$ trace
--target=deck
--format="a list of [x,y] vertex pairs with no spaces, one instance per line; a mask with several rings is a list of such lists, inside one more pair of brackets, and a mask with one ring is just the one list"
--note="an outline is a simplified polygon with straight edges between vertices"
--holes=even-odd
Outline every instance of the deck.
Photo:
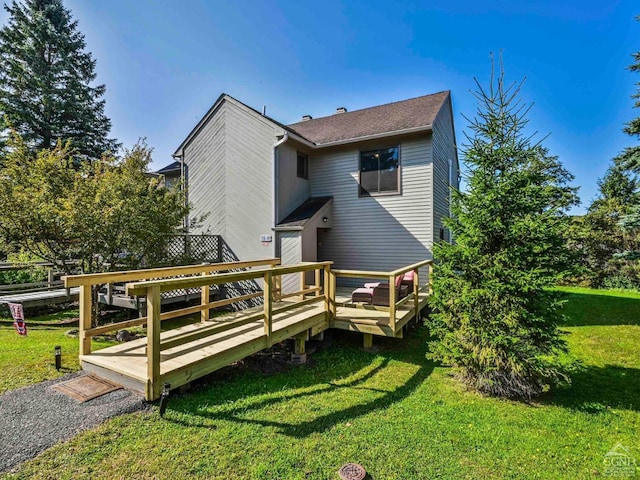
[[[411,269],[417,275],[418,269],[431,262],[426,261],[391,272],[351,272],[331,270],[331,262],[302,263],[290,266],[275,266],[276,259],[252,262],[249,267],[269,267],[235,273],[223,273],[238,267],[238,263],[185,267],[194,275],[186,278],[183,271],[157,273],[123,272],[127,279],[157,278],[127,283],[127,295],[145,295],[148,306],[148,317],[92,328],[90,320],[91,302],[90,290],[92,282],[100,283],[106,280],[99,275],[66,277],[66,285],[80,285],[80,359],[83,369],[117,382],[151,400],[159,398],[163,384],[170,383],[172,389],[185,385],[198,378],[287,339],[295,338],[295,354],[304,354],[305,342],[330,327],[362,333],[365,347],[371,346],[373,335],[402,338],[404,328],[427,304],[429,285],[415,284],[413,292],[403,299],[395,299],[395,289],[390,290],[390,307],[354,304],[350,302],[350,289],[337,289],[336,278],[342,276],[383,277],[391,280]],[[147,337],[92,352],[91,337],[135,325],[146,325]],[[161,313],[161,293],[180,288],[201,288],[201,304],[176,311]],[[211,302],[209,296],[211,286],[258,279],[264,287],[262,292]],[[211,309],[260,296],[264,305],[209,319]],[[192,324],[160,332],[161,321],[200,312],[200,319]],[[286,294],[281,290],[283,275],[300,275],[302,290]],[[306,272],[315,272],[315,284],[307,287],[302,282]],[[170,277],[175,272],[180,278]]]
[[42,290],[38,291],[9,293],[0,296],[0,304],[16,303],[21,304],[26,308],[44,306],[78,301],[79,297],[79,288],[63,289]]

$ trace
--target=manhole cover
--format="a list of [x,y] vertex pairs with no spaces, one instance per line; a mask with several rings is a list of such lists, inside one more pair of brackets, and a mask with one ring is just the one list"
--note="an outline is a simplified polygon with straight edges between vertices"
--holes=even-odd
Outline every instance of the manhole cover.
[[346,480],[363,480],[366,475],[366,471],[363,466],[355,463],[349,463],[340,468],[339,473],[341,479]]
[[92,375],[83,375],[55,385],[52,388],[81,402],[85,402],[119,389],[123,387]]

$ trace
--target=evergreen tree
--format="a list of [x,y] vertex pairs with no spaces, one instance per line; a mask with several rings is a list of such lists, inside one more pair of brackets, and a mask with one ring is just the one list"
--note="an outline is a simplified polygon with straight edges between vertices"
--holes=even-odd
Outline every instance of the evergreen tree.
[[625,232],[620,225],[621,220],[632,211],[631,207],[636,200],[638,184],[637,177],[614,163],[598,183],[599,193],[589,208],[587,214],[582,217],[571,233],[571,243],[581,257],[580,263],[583,268],[582,277],[592,287],[636,288],[639,284],[640,278],[631,260],[616,257],[626,251],[636,250],[639,246],[637,235],[632,232]]
[[[70,140],[75,151],[90,158],[99,158],[104,151],[114,151],[118,146],[114,140],[106,138],[112,125],[104,112],[104,85],[92,86],[95,76],[95,63],[90,53],[84,51],[85,45],[84,35],[77,30],[77,22],[72,19],[70,11],[64,8],[62,0],[25,0],[21,3],[15,0],[9,5],[5,5],[5,9],[10,15],[8,22],[0,31],[0,113],[6,123],[20,134],[29,147],[35,150],[53,148],[59,138],[65,142]],[[8,128],[2,128],[3,133],[8,133]]]
[[[629,205],[630,211],[621,218],[619,224],[626,234],[635,237],[640,230],[640,198],[636,195],[633,200]],[[615,164],[633,173],[640,173],[640,145],[626,148],[619,156],[614,159]],[[623,131],[633,137],[640,140],[640,116],[628,122]],[[629,249],[617,255],[617,258],[625,259],[631,261],[637,261],[640,257],[640,250],[636,249]],[[640,71],[640,52],[637,52],[632,55],[634,60],[633,64],[629,66],[629,70],[636,72]],[[640,108],[640,82],[636,82],[637,92],[631,96],[635,99],[634,108]],[[640,21],[640,15],[635,19]]]
[[489,88],[485,89],[477,82],[478,115],[469,123],[473,135],[468,135],[463,157],[469,172],[467,192],[453,191],[452,217],[446,221],[456,240],[454,244],[440,243],[434,246],[435,265],[433,279],[434,293],[430,301],[434,311],[429,320],[434,339],[430,344],[430,357],[453,366],[458,378],[469,386],[487,394],[507,397],[530,398],[544,391],[548,385],[565,378],[556,357],[565,345],[559,334],[561,300],[556,292],[547,288],[555,284],[568,263],[569,253],[563,233],[569,223],[564,211],[577,201],[575,189],[566,184],[573,178],[549,152],[524,134],[528,109],[518,98],[521,84],[505,85],[502,71],[496,80],[492,74]]

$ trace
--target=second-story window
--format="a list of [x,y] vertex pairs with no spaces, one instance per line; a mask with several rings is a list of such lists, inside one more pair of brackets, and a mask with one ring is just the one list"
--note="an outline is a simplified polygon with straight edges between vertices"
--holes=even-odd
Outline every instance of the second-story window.
[[361,152],[360,157],[360,196],[367,196],[379,194],[391,194],[400,192],[399,157],[399,147],[390,147],[374,150]]
[[302,152],[298,151],[297,154],[297,177],[305,179],[308,179],[308,162],[309,158],[308,155]]

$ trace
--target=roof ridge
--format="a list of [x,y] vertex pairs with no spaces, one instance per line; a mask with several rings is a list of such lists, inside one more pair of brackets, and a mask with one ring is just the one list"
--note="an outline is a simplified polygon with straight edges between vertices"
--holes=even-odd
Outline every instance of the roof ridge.
[[[421,95],[402,100],[398,100],[377,105],[375,105],[338,114],[342,116],[377,108],[419,99],[427,97],[439,95],[445,93],[450,94],[452,90],[443,90],[441,91],[432,93],[424,95]],[[302,123],[308,124],[316,121],[328,118],[332,118],[337,114],[333,113],[322,117],[314,118],[307,120],[300,121],[286,125],[290,127]]]

